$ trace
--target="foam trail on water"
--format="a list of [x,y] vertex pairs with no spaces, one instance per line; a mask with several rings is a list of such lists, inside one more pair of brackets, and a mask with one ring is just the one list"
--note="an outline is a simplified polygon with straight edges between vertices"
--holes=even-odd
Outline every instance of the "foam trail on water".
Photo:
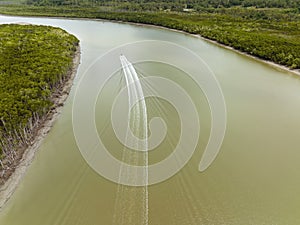
[[[148,182],[148,139],[147,116],[147,110],[142,87],[138,76],[132,64],[127,60],[125,56],[121,55],[120,58],[127,88],[128,94],[128,102],[130,111],[128,117],[128,125],[134,134],[144,139],[143,143],[139,143],[134,139],[130,138],[130,135],[126,135],[126,141],[125,145],[132,146],[136,149],[143,150],[142,159],[141,158],[141,152],[137,151],[129,151],[128,149],[124,149],[122,156],[123,161],[129,164],[136,165],[140,163],[145,167],[143,178]],[[148,189],[147,185],[143,187],[131,187],[122,185],[118,185],[118,189],[115,204],[115,210],[113,220],[113,224],[118,225],[148,225]],[[119,177],[125,178],[132,183],[138,179],[137,174],[126,170],[121,167],[120,170]]]

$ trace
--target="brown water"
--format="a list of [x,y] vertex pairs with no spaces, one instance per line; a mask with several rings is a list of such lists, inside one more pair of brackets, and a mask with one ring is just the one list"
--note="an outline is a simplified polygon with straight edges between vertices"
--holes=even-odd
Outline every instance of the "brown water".
[[[197,150],[189,162],[178,174],[163,182],[148,187],[148,220],[150,225],[222,225],[300,225],[300,137],[300,79],[296,76],[273,68],[250,58],[222,48],[194,37],[166,30],[106,22],[71,20],[10,17],[0,16],[0,23],[15,22],[26,22],[58,26],[77,36],[81,42],[82,54],[81,63],[73,88],[62,113],[44,142],[28,170],[24,179],[0,215],[0,225],[104,225],[113,224],[114,217],[124,217],[125,225],[139,224],[140,213],[136,206],[140,205],[139,188],[133,187],[121,192],[118,185],[101,177],[89,167],[82,157],[76,145],[72,127],[72,107],[75,89],[80,79],[94,59],[112,48],[125,43],[143,40],[164,40],[173,42],[191,49],[204,59],[214,72],[223,90],[227,108],[227,128],[225,138],[220,153],[209,169],[201,173],[198,170],[198,165],[209,137],[210,119],[208,105],[202,92],[194,88],[193,82],[180,75],[174,80],[190,90],[190,94],[197,103],[197,108],[200,113],[201,133]],[[178,134],[177,115],[169,104],[162,101],[167,123],[174,127],[170,129],[171,133],[163,147],[164,151],[149,153],[149,163],[155,162],[169,154]],[[119,143],[112,136],[112,130],[107,128],[103,140],[110,146],[115,157],[121,158]],[[120,82],[120,74],[116,74],[108,84],[102,95],[106,97],[108,105]],[[98,100],[96,107],[96,120],[98,132],[104,129],[104,124],[107,113]],[[160,115],[154,106],[155,102],[148,101],[149,115]],[[155,63],[156,70],[164,72],[166,68],[161,68]],[[146,70],[149,65],[139,65],[140,70]],[[132,193],[127,196],[119,195],[123,193]]]

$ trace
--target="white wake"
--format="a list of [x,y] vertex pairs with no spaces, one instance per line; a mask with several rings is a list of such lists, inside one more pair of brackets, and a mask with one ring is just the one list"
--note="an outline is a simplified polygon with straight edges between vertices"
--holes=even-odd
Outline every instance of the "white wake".
[[[128,114],[128,127],[127,134],[131,131],[137,136],[146,141],[138,142],[134,138],[130,138],[132,135],[126,135],[126,141],[125,145],[134,147],[135,150],[129,150],[124,148],[122,155],[122,161],[132,165],[136,165],[140,163],[144,167],[143,178],[148,184],[148,138],[147,115],[147,109],[142,87],[137,73],[132,64],[128,61],[124,55],[120,55],[120,59],[128,93],[128,102],[130,111]],[[116,198],[113,224],[118,225],[148,225],[148,186],[146,185],[142,187],[130,187],[119,184]],[[125,179],[131,183],[134,183],[138,178],[136,173],[127,170],[121,167],[120,170],[119,177]]]

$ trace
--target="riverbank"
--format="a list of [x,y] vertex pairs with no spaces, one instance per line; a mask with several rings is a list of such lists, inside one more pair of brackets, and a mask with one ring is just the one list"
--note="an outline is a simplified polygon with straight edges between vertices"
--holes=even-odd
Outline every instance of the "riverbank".
[[[107,22],[120,23],[124,23],[136,26],[140,26],[153,28],[167,30],[193,36],[193,37],[200,38],[210,43],[212,43],[226,49],[233,51],[237,53],[251,58],[257,61],[265,63],[279,70],[288,72],[292,74],[300,76],[300,69],[291,69],[287,66],[282,65],[271,61],[263,59],[240,50],[238,50],[230,46],[226,45],[214,40],[212,40],[203,36],[199,34],[195,34],[187,32],[182,30],[165,27],[165,26],[149,24],[133,22],[124,21],[120,20],[115,20],[92,18],[86,18],[84,17],[80,18],[76,17],[72,17],[52,16],[51,15],[48,17],[58,19],[69,19],[84,20]],[[32,15],[28,17],[35,17],[37,18],[46,17],[48,16],[38,15],[40,16]],[[15,16],[13,15],[7,14],[9,15],[4,14],[0,14],[0,15],[5,16]],[[15,15],[18,17],[22,18],[24,16],[19,15]]]
[[222,44],[216,41],[211,40],[200,36],[201,35],[192,35],[200,38],[201,38],[208,42],[212,43],[219,46],[220,47],[233,51],[241,55],[249,57],[257,61],[267,64],[272,67],[281,71],[289,72],[290,73],[295,75],[300,76],[300,69],[290,69],[289,67],[278,64],[271,61],[262,59],[258,57],[248,54],[248,53],[237,50],[232,47]]
[[4,15],[23,16],[52,17],[56,18],[91,19],[95,19],[124,22],[165,27],[172,30],[182,31],[194,35],[198,35],[210,41],[217,43],[266,62],[272,65],[276,64],[290,69],[290,71],[299,71],[300,67],[300,43],[299,34],[300,18],[294,9],[287,10],[275,9],[263,11],[266,15],[267,19],[259,17],[257,13],[262,13],[262,10],[257,11],[253,9],[227,9],[223,12],[219,10],[214,10],[211,12],[187,13],[173,12],[142,12],[126,11],[122,12],[112,11],[100,11],[95,8],[77,7],[73,7],[67,8],[63,6],[58,7],[44,6],[10,5],[12,6],[0,6],[0,13]]
[[[117,21],[113,21],[101,19],[91,19],[89,20],[98,21],[103,21],[119,23],[124,23],[132,25],[139,26],[154,28],[158,29],[167,30],[183,34],[188,35],[205,40],[206,41],[228,50],[233,51],[241,55],[252,58],[253,59],[262,63],[269,64],[267,65],[271,66],[276,69],[283,71],[288,72],[295,75],[300,76],[300,69],[290,69],[289,67],[282,65],[276,63],[268,60],[265,60],[242,51],[238,50],[234,48],[218,42],[204,37],[198,34],[195,34],[189,33],[185,31],[174,29],[156,25],[138,23],[130,22]],[[82,18],[83,20],[87,20],[88,19]],[[55,17],[58,18],[63,18],[61,17]]]
[[3,182],[5,183],[0,187],[0,211],[6,203],[14,192],[24,176],[28,167],[33,160],[36,153],[44,139],[49,132],[62,111],[64,103],[66,100],[73,84],[73,81],[77,72],[77,69],[80,63],[80,48],[78,45],[73,58],[72,68],[68,72],[65,80],[63,84],[52,94],[51,99],[53,101],[54,105],[37,128],[34,131],[35,134],[30,146],[25,149],[21,149],[21,151],[17,151],[17,156],[18,160],[14,163],[15,167],[14,170],[10,170],[5,172],[4,178]]
[[[300,43],[299,34],[300,18],[295,10],[291,9],[287,10],[275,9],[262,11],[253,9],[241,8],[236,8],[220,10],[214,10],[210,12],[185,13],[179,12],[167,12],[155,11],[151,12],[127,11],[102,11],[95,8],[82,7],[46,6],[12,5],[10,6],[0,6],[0,13],[7,15],[30,16],[72,18],[101,19],[112,21],[130,22],[134,23],[154,25],[182,31],[209,39],[233,48],[238,51],[245,53],[263,60],[270,61],[287,67],[291,69],[300,69]],[[265,18],[258,15],[261,13],[265,14]]]

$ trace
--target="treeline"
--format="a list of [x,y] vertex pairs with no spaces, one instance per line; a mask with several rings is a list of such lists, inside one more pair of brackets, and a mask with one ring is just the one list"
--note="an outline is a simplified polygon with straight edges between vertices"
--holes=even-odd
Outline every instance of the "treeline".
[[209,39],[213,40],[254,56],[286,66],[292,69],[300,69],[300,21],[283,21],[263,20],[251,20],[225,14],[196,14],[192,15],[182,14],[158,13],[154,14],[148,13],[101,13],[99,17],[112,20],[118,20],[157,25],[179,30],[185,31],[192,34],[198,34]]
[[29,145],[34,133],[35,129],[43,119],[53,104],[51,98],[57,87],[64,82],[67,73],[72,65],[72,60],[79,41],[73,36],[61,29],[45,26],[21,25],[12,24],[14,25],[1,25],[0,28],[0,126],[0,167],[9,167],[14,161],[17,154],[16,150],[22,147]]
[[[286,66],[292,69],[300,69],[300,20],[299,15],[296,10],[288,9],[268,9],[264,10],[235,8],[233,9],[219,9],[209,13],[208,12],[188,14],[184,13],[148,12],[141,13],[135,12],[104,12],[94,8],[82,7],[37,7],[29,6],[20,8],[19,6],[7,6],[5,7],[0,7],[0,12],[9,14],[20,15],[59,16],[90,18],[97,18],[157,25],[188,32],[194,34],[198,34],[209,39],[213,40],[254,56]],[[263,18],[255,15],[264,11]]]
[[200,6],[200,7],[211,8],[209,7],[216,8],[220,8],[224,7],[227,8],[237,6],[247,7],[266,8],[296,8],[300,6],[300,1],[298,0],[187,0],[187,7],[190,8],[196,8]]
[[117,9],[133,11],[142,11],[146,10],[151,11],[164,10],[181,11],[184,9],[193,9],[197,11],[202,10],[206,8],[227,8],[240,6],[241,7],[271,8],[300,8],[300,0],[268,0],[270,1],[262,0],[26,0],[26,3],[29,4],[43,6],[59,6],[63,5],[92,6],[105,6],[108,8],[116,10]]

